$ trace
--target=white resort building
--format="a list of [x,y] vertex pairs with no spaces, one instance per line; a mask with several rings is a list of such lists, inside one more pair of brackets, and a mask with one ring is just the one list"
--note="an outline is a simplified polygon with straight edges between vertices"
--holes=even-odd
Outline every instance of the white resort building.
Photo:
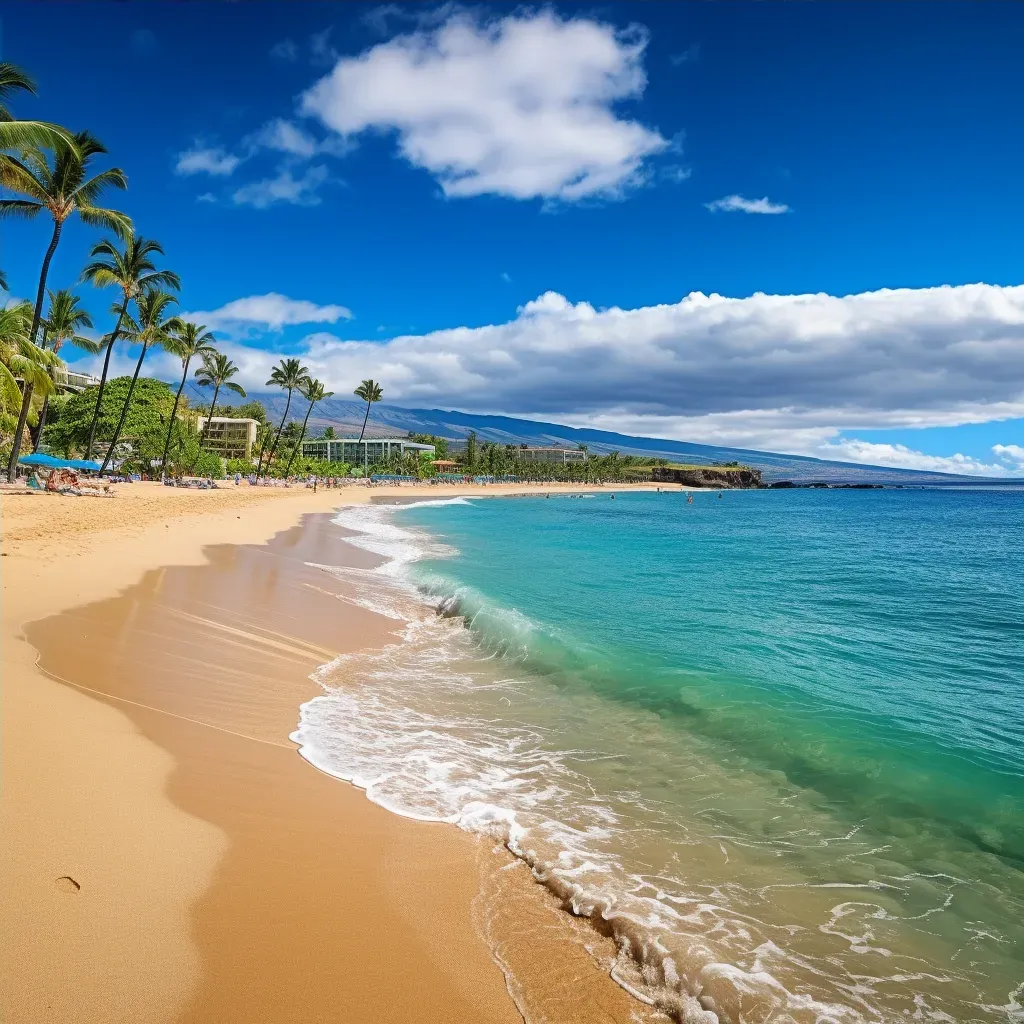
[[365,438],[361,442],[356,438],[346,438],[328,439],[321,438],[303,441],[302,446],[303,457],[314,459],[357,466],[374,463],[395,454],[404,455],[410,452],[434,455],[435,446],[410,441],[406,438]]

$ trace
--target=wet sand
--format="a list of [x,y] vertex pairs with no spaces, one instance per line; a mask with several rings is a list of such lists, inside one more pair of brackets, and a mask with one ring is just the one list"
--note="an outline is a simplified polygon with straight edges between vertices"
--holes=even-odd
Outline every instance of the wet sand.
[[[359,791],[313,770],[288,741],[301,702],[317,692],[308,674],[339,653],[385,643],[393,623],[355,606],[337,579],[304,563],[353,564],[371,557],[346,545],[324,512],[343,502],[385,496],[378,492],[227,491],[193,495],[139,484],[113,501],[4,496],[3,879],[2,934],[5,980],[0,1000],[4,1021],[391,1021],[521,1021],[482,931],[521,983],[550,974],[550,943],[560,949],[558,907],[534,901],[513,930],[479,912],[481,876],[538,899],[527,874],[482,841],[447,826],[407,821],[372,805]],[[550,1009],[536,1019],[628,1019],[629,999],[574,949],[560,960],[554,987],[576,986],[576,997],[556,1009],[551,987],[539,983],[529,1005]]]

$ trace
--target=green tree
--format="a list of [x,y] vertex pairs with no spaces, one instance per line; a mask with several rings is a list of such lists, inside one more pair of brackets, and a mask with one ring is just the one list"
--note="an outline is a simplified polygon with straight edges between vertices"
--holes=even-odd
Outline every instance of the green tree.
[[[141,376],[136,383],[119,444],[122,449],[131,449],[135,454],[151,450],[153,459],[159,454],[173,400],[173,393],[167,383]],[[92,423],[98,388],[94,386],[70,396],[63,402],[58,421],[48,424],[44,437],[47,448],[70,457],[84,452]],[[125,403],[132,378],[125,376],[107,381],[100,413],[99,426],[107,436],[111,435]]]
[[180,320],[164,343],[164,347],[181,360],[183,368],[182,378],[176,393],[168,427],[163,451],[160,460],[162,469],[166,464],[167,458],[176,421],[176,415],[182,392],[185,386],[191,361],[197,356],[202,359],[215,351],[213,334],[206,330],[205,326],[189,321]]
[[326,440],[332,440],[336,438],[336,432],[334,426],[328,426],[324,431],[322,437]]
[[106,348],[98,392],[96,396],[96,410],[86,449],[86,457],[91,459],[112,349],[121,334],[129,303],[145,290],[163,288],[180,289],[180,280],[174,272],[156,269],[151,257],[156,254],[163,255],[163,249],[157,241],[137,236],[130,229],[124,236],[124,251],[119,250],[115,241],[106,239],[96,244],[90,254],[90,262],[83,271],[82,278],[98,288],[114,286],[122,291],[122,302],[112,310],[117,316],[114,329],[106,339]]
[[[131,229],[131,221],[122,213],[97,206],[97,202],[108,187],[127,188],[127,180],[120,168],[112,168],[89,177],[88,166],[92,157],[106,152],[105,147],[87,131],[73,135],[72,143],[58,142],[54,145],[52,166],[45,152],[38,147],[27,147],[18,158],[8,155],[0,158],[0,182],[6,189],[26,197],[21,199],[0,199],[0,216],[34,218],[45,209],[53,220],[53,232],[41,267],[29,340],[35,342],[41,317],[49,266],[60,239],[64,224],[75,212],[86,224],[109,228],[121,234]],[[17,431],[8,466],[8,479],[14,481],[22,431]],[[32,396],[32,386],[27,384],[23,391],[22,428]]]
[[231,405],[223,404],[216,408],[215,415],[236,418],[257,420],[261,425],[267,422],[266,411],[262,403],[257,400],[253,400],[237,405]]
[[[292,397],[295,390],[305,385],[310,379],[308,369],[295,358],[283,359],[272,372],[270,378],[267,382],[268,386],[273,385],[284,389],[287,393],[286,407],[269,453],[268,464],[273,460],[290,408]],[[257,465],[257,476],[264,472],[263,463],[264,450],[261,448],[260,454]]]
[[231,379],[239,373],[239,369],[225,354],[214,351],[203,356],[203,364],[195,373],[196,382],[202,387],[214,386],[214,392],[209,415],[199,437],[198,453],[202,451],[208,427],[216,406],[216,400],[221,389],[225,388],[245,398],[246,394],[243,388]]
[[[12,435],[15,449],[20,448],[20,435],[24,430],[29,411],[23,401],[23,392],[45,396],[53,391],[52,372],[62,365],[57,355],[34,344],[30,339],[29,331],[32,317],[31,306],[26,302],[0,308],[0,429],[6,434]],[[24,387],[19,387],[18,378],[23,381]]]
[[465,461],[467,471],[472,473],[476,470],[477,464],[477,436],[475,431],[470,431],[467,436],[466,442]]
[[309,403],[302,425],[297,442],[286,467],[284,475],[288,476],[295,458],[301,447],[310,415],[314,407],[317,403],[333,396],[334,392],[326,392],[324,386],[319,380],[310,379],[299,388],[301,394]]
[[124,424],[144,359],[151,348],[163,346],[180,322],[175,315],[170,315],[169,307],[177,302],[176,297],[157,289],[150,289],[135,297],[138,321],[129,319],[125,335],[131,343],[141,344],[141,349],[121,415],[101,467],[101,473],[107,469]]
[[7,98],[18,90],[35,95],[36,89],[33,79],[18,66],[8,62],[0,62],[0,150],[18,149],[30,146],[51,146],[72,143],[72,137],[66,130],[56,125],[37,121],[15,120],[6,104]]
[[[52,351],[58,354],[65,343],[69,343],[95,356],[101,349],[102,344],[78,333],[94,325],[89,313],[80,307],[80,298],[66,289],[48,292],[50,305],[48,314],[43,323],[44,330],[42,347],[52,346]],[[50,397],[49,393],[44,398],[35,439],[34,450],[38,450],[47,419]]]

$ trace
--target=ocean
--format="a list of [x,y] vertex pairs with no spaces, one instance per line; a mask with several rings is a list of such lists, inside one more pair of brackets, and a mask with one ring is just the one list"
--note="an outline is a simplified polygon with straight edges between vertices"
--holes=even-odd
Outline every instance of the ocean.
[[345,508],[335,519],[354,543],[386,559],[374,570],[322,568],[358,580],[359,601],[395,620],[395,642],[382,650],[337,659],[317,674],[325,693],[304,705],[294,737],[308,761],[365,789],[370,799],[402,815],[453,823],[503,842],[574,915],[592,920],[618,947],[611,973],[650,1018],[695,1021],[1024,1021],[1024,491],[980,489],[697,492],[691,505],[681,492],[466,499]]

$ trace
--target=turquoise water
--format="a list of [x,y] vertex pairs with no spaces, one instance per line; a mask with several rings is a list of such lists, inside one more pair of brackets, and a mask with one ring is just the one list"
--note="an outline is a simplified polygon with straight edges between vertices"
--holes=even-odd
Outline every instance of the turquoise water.
[[759,1020],[1022,1020],[1024,967],[1024,492],[980,489],[697,493],[690,505],[680,493],[477,500],[362,513],[371,546],[394,559],[383,569],[392,595],[410,583],[449,618],[438,619],[392,602],[392,615],[409,623],[402,641],[381,658],[340,668],[346,687],[306,714],[300,732],[310,751],[398,812],[457,821],[464,828],[504,829],[507,842],[576,913],[609,922],[622,952],[618,979],[655,1007],[685,1019]]

